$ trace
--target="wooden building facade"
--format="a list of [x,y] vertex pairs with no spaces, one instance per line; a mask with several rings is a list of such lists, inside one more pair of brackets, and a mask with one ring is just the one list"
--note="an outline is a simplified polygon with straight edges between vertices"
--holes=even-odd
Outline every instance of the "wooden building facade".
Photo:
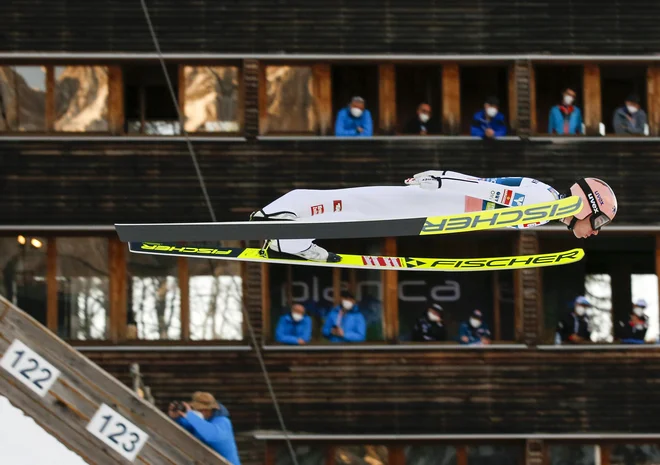
[[[174,107],[139,2],[123,0],[65,7],[59,2],[8,3],[0,11],[0,170],[3,180],[0,190],[0,285],[1,293],[127,385],[129,364],[138,362],[160,408],[197,390],[210,390],[231,412],[244,464],[289,464],[282,427],[257,356],[259,350],[300,463],[346,464],[353,463],[422,464],[441,456],[446,464],[523,463],[530,465],[649,463],[660,455],[659,402],[654,398],[660,345],[628,346],[612,340],[612,327],[594,345],[554,346],[554,329],[575,296],[584,293],[587,277],[607,277],[609,325],[628,317],[636,276],[655,277],[646,289],[650,300],[658,296],[660,185],[656,181],[660,157],[660,39],[657,26],[660,4],[643,0],[606,4],[558,1],[540,6],[529,2],[415,2],[396,0],[348,6],[334,2],[202,2],[187,8],[168,0],[149,6],[179,107]],[[585,260],[567,267],[493,273],[420,273],[318,269],[130,256],[114,232],[112,223],[206,221],[211,220],[176,110],[198,159],[217,220],[238,220],[291,189],[397,184],[418,171],[443,168],[481,176],[531,176],[565,190],[579,176],[602,177],[615,189],[621,207],[613,227],[586,241],[576,240],[561,226],[523,232],[506,231],[428,239],[382,237],[367,241],[327,241],[331,251],[449,257],[533,253],[585,247]],[[368,342],[348,346],[325,343],[318,331],[324,311],[316,312],[313,343],[303,348],[275,344],[274,325],[291,303],[312,301],[325,309],[335,304],[341,287],[355,291],[368,309]],[[335,116],[353,95],[363,95],[374,118],[374,137],[358,139],[334,137]],[[548,133],[548,113],[567,85],[576,90],[584,121],[584,136],[559,136]],[[430,300],[440,302],[447,310],[451,341],[434,345],[410,342],[410,328]],[[469,137],[470,120],[488,95],[498,96],[509,134],[497,141]],[[643,136],[613,135],[612,114],[630,93],[638,93],[649,120]],[[489,347],[464,347],[454,342],[458,325],[475,307],[484,311],[495,342]],[[440,133],[424,137],[401,134],[420,101],[430,102]]]

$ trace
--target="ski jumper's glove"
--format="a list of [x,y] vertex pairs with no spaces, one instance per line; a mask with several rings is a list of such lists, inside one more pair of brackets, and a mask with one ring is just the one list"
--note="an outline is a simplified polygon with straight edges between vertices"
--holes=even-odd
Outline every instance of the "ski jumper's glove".
[[416,185],[423,189],[428,190],[435,190],[439,189],[442,185],[442,180],[441,175],[444,173],[441,171],[424,171],[426,172],[419,173],[415,175],[411,178],[409,178],[404,181],[406,185]]

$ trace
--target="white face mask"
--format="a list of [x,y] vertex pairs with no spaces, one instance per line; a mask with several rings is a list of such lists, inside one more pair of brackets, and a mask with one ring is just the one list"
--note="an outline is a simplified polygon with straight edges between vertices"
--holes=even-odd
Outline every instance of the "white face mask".
[[575,312],[578,316],[582,316],[585,314],[586,310],[584,306],[578,305],[575,308]]
[[566,95],[563,100],[566,105],[570,105],[574,102],[574,98],[572,96],[568,95]]
[[299,313],[292,313],[292,319],[297,322],[301,321],[303,319],[303,315]]
[[470,318],[469,322],[472,327],[477,328],[481,326],[481,321],[475,318]]
[[428,319],[433,322],[438,322],[442,319],[439,316],[434,313],[429,311],[427,314]]
[[424,123],[428,122],[429,118],[430,118],[428,114],[421,113],[420,115],[419,113],[419,118],[422,123]]
[[190,411],[202,419],[204,419],[204,417],[202,413],[198,411],[190,409],[192,410]]
[[627,109],[629,113],[633,114],[637,112],[638,111],[637,107],[633,106],[627,106]]
[[352,301],[345,299],[343,300],[342,301],[342,308],[345,310],[350,310],[353,306],[353,305]]
[[640,318],[643,315],[644,311],[642,308],[638,307],[634,307],[633,311],[635,315],[639,316]]
[[361,109],[356,107],[352,107],[350,110],[351,114],[355,117],[358,118],[362,115],[362,111]]
[[496,116],[498,112],[497,108],[493,107],[488,107],[486,111],[487,115],[492,118],[492,117]]

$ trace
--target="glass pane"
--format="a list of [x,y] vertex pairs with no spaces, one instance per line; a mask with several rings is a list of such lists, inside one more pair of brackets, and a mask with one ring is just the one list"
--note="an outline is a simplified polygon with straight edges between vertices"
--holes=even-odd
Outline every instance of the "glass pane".
[[404,448],[405,460],[406,465],[457,465],[456,448],[449,446],[408,446]]
[[587,274],[585,277],[585,296],[594,307],[587,310],[587,315],[589,319],[589,328],[591,332],[591,340],[594,342],[613,342],[612,327],[612,300],[611,277],[607,274]]
[[54,70],[55,80],[55,117],[54,130],[59,131],[82,132],[88,131],[105,132],[109,130],[108,117],[108,100],[109,96],[108,75],[108,67],[100,66],[56,66]]
[[178,121],[161,121],[149,120],[144,122],[144,126],[139,120],[129,120],[127,124],[128,126],[128,134],[162,135],[180,135],[180,126]]
[[648,328],[645,339],[647,341],[657,341],[659,333],[659,318],[658,279],[656,274],[631,274],[631,293],[633,302],[639,299],[645,299],[648,305],[644,312],[648,319]]
[[242,287],[242,281],[239,262],[213,260],[189,259],[189,276],[190,335],[192,340],[243,340]]
[[6,66],[0,68],[0,130],[9,131],[45,131],[46,67],[34,66]]
[[339,446],[335,448],[335,465],[386,465],[389,463],[388,458],[388,450],[386,446],[376,446],[367,445],[363,446]]
[[181,334],[180,307],[180,291],[178,281],[178,273],[177,258],[145,255],[130,253],[128,257],[128,291],[129,295],[128,310],[128,336],[151,340],[166,339],[179,339]]
[[600,450],[597,446],[590,445],[562,446],[549,446],[548,449],[549,459],[550,457],[549,465],[600,465]]
[[524,465],[524,448],[521,446],[501,446],[481,445],[479,446],[471,446],[467,447],[467,461],[468,465]]
[[46,325],[47,299],[47,288],[46,277],[47,273],[46,240],[40,237],[8,237],[0,239],[0,271],[1,275],[0,292],[3,296],[44,325]]
[[109,279],[108,240],[104,238],[56,238],[57,254],[58,310],[59,324],[59,333],[61,337],[78,340],[106,339],[107,333],[109,310]]
[[[293,445],[294,451],[298,465],[322,465],[325,463],[326,451],[324,447],[314,446],[297,446]],[[275,465],[291,465],[295,462],[291,458],[290,452],[288,446],[281,446],[276,449],[275,458]]]
[[313,76],[311,67],[270,66],[266,68],[267,90],[267,113],[266,132],[312,132],[316,125],[316,117],[313,94]]
[[239,86],[238,77],[239,73],[237,67],[209,66],[186,66],[184,70],[185,84],[185,130],[189,132],[239,132]]
[[660,448],[655,445],[613,445],[610,457],[610,465],[660,465]]

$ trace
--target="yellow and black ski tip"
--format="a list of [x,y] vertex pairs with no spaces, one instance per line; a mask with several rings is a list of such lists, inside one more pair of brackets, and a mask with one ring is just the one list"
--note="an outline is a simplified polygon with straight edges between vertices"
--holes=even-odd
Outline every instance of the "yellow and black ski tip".
[[188,245],[180,245],[173,243],[149,242],[129,242],[129,252],[136,253],[169,256],[215,259],[264,263],[329,267],[374,269],[406,271],[443,271],[447,272],[464,271],[484,271],[509,270],[566,265],[580,261],[584,256],[584,250],[579,248],[558,252],[531,255],[478,258],[431,258],[366,255],[336,254],[341,258],[339,262],[317,262],[286,254],[273,252],[264,248],[229,248]]

